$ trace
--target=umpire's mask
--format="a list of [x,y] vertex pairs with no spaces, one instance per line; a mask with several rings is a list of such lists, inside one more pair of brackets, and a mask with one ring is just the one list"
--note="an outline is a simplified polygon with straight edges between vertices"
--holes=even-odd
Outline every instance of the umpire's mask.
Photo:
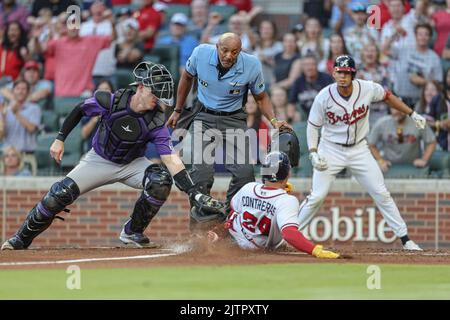
[[133,73],[136,81],[129,85],[137,85],[142,83],[145,86],[150,88],[152,92],[160,101],[169,106],[173,106],[174,85],[174,81],[170,73],[165,66],[161,64],[157,64],[150,62],[141,62],[134,68]]

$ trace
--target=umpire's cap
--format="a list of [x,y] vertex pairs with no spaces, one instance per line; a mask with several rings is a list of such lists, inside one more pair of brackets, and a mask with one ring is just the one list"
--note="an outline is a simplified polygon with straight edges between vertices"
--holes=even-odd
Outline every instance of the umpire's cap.
[[171,106],[173,105],[174,86],[174,81],[172,76],[165,66],[161,64],[157,64],[152,62],[147,62],[145,61],[140,63],[134,68],[133,73],[135,81],[129,85],[134,86],[141,84],[145,86],[150,88],[153,94],[166,105]]
[[267,181],[274,182],[281,181],[285,179],[289,176],[291,165],[288,156],[284,152],[274,151],[267,154],[264,160],[262,167],[262,176],[263,182]]

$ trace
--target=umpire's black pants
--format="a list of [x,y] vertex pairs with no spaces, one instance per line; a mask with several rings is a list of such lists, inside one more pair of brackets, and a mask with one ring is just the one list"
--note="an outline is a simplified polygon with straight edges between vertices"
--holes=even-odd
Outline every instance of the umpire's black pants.
[[[249,139],[245,137],[244,132],[247,130],[246,113],[243,111],[230,115],[215,115],[201,110],[195,117],[193,124],[190,128],[191,136],[191,144],[192,162],[191,176],[194,182],[200,186],[202,192],[209,193],[214,181],[214,165],[222,161],[226,170],[232,174],[232,178],[227,193],[227,202],[230,202],[232,197],[237,193],[240,188],[246,184],[255,181],[253,165],[250,163],[251,155]],[[236,129],[235,134],[230,133]]]

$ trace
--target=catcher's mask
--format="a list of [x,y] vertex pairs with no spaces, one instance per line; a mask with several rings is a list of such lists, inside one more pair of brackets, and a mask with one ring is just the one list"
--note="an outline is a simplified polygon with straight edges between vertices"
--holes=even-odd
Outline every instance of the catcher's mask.
[[297,167],[299,163],[300,154],[300,150],[299,141],[297,136],[295,132],[291,129],[287,127],[283,126],[272,136],[269,146],[268,152],[277,151],[285,153],[288,157],[290,161],[291,167]]
[[152,93],[162,102],[166,105],[173,106],[174,85],[174,81],[171,74],[164,65],[160,64],[156,64],[152,62],[141,62],[134,68],[133,73],[135,81],[129,85],[135,86],[141,84],[151,89]]

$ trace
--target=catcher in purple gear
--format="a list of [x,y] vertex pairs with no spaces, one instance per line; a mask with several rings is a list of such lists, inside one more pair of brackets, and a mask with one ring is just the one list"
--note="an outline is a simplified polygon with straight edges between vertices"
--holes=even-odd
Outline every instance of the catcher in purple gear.
[[[169,195],[173,180],[179,189],[187,193],[191,201],[207,212],[222,214],[222,204],[212,198],[199,192],[197,186],[193,183],[180,158],[174,151],[166,124],[162,105],[172,105],[174,84],[171,74],[163,65],[143,61],[133,69],[135,90],[121,89],[112,94],[104,91],[96,91],[92,97],[77,105],[65,120],[59,133],[50,148],[50,156],[60,164],[64,153],[64,141],[83,116],[101,116],[100,125],[93,139],[93,147],[73,170],[62,180],[54,183],[39,203],[30,211],[16,234],[2,245],[1,249],[17,250],[26,249],[30,246],[34,238],[46,230],[61,211],[69,211],[65,208],[71,204],[81,195],[100,186],[120,182],[136,189],[142,189],[141,195],[136,202],[130,218],[124,225],[119,237],[122,242],[140,247],[154,245],[143,233]],[[143,156],[148,143],[154,143],[164,165],[152,164]]]

